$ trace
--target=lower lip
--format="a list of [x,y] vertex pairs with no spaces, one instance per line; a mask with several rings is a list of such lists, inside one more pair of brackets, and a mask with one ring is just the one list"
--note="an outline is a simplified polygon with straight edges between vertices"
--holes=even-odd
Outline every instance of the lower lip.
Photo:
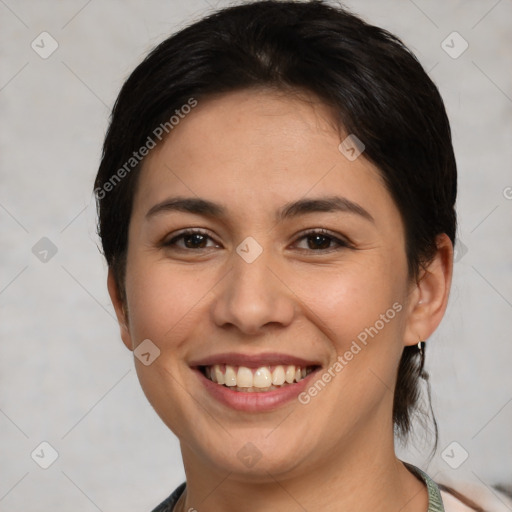
[[261,412],[274,410],[282,405],[295,399],[298,400],[298,396],[307,387],[310,380],[320,369],[315,370],[309,374],[299,382],[287,385],[282,388],[270,391],[262,392],[243,392],[235,391],[226,386],[217,384],[205,377],[200,370],[194,369],[206,389],[216,400],[229,407],[236,410],[248,412]]

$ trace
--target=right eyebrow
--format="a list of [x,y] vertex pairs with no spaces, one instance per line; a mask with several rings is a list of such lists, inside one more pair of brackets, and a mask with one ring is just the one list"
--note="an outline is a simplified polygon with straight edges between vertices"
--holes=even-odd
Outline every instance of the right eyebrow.
[[167,212],[178,211],[211,217],[215,217],[219,218],[225,215],[226,212],[224,206],[204,199],[196,198],[170,197],[150,208],[146,215],[146,219]]

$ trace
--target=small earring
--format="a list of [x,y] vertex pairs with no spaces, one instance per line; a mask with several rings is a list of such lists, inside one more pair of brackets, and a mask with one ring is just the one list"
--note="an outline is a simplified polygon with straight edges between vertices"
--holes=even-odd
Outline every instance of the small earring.
[[418,343],[417,347],[420,354],[422,354],[424,350],[425,345],[425,341],[421,341],[421,339]]

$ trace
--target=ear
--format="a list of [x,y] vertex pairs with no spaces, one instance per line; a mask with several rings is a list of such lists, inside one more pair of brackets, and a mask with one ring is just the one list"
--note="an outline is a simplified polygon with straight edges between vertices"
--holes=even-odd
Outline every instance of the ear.
[[417,281],[411,288],[409,298],[407,323],[404,338],[404,345],[414,345],[429,338],[438,326],[444,315],[447,306],[453,271],[453,246],[449,237],[443,233],[436,237],[437,252],[435,256],[426,268],[422,270]]
[[116,316],[119,324],[122,341],[129,350],[133,350],[133,346],[128,324],[128,317],[125,305],[122,300],[120,294],[112,269],[109,267],[107,281],[107,286],[110,297],[115,310]]

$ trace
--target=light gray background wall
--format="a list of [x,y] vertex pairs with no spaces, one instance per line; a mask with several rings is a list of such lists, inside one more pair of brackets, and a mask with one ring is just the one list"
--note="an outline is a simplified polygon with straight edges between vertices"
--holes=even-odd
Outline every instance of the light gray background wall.
[[[92,186],[110,108],[124,79],[151,47],[179,28],[227,2],[210,0],[98,1],[0,0],[0,131],[0,263],[0,451],[0,510],[13,511],[147,511],[185,479],[177,441],[152,411],[139,387],[130,353],[122,345],[105,286],[106,268],[97,247]],[[451,119],[459,169],[459,251],[449,308],[442,325],[429,341],[428,361],[433,383],[433,401],[441,433],[440,448],[429,466],[425,460],[429,448],[406,449],[404,457],[425,467],[437,480],[461,480],[482,485],[512,484],[512,335],[512,74],[512,2],[508,0],[414,0],[350,0],[345,4],[372,22],[396,33],[412,48],[441,90]],[[33,254],[33,246],[46,236],[58,251],[41,262],[44,253]],[[45,30],[58,42],[58,49],[45,60],[32,48],[31,41],[42,55],[52,47]],[[58,459],[47,469],[41,469],[38,464],[51,463],[51,449],[38,446],[45,440],[58,452]],[[456,59],[465,42],[453,35],[441,44],[455,30],[470,46]]]

